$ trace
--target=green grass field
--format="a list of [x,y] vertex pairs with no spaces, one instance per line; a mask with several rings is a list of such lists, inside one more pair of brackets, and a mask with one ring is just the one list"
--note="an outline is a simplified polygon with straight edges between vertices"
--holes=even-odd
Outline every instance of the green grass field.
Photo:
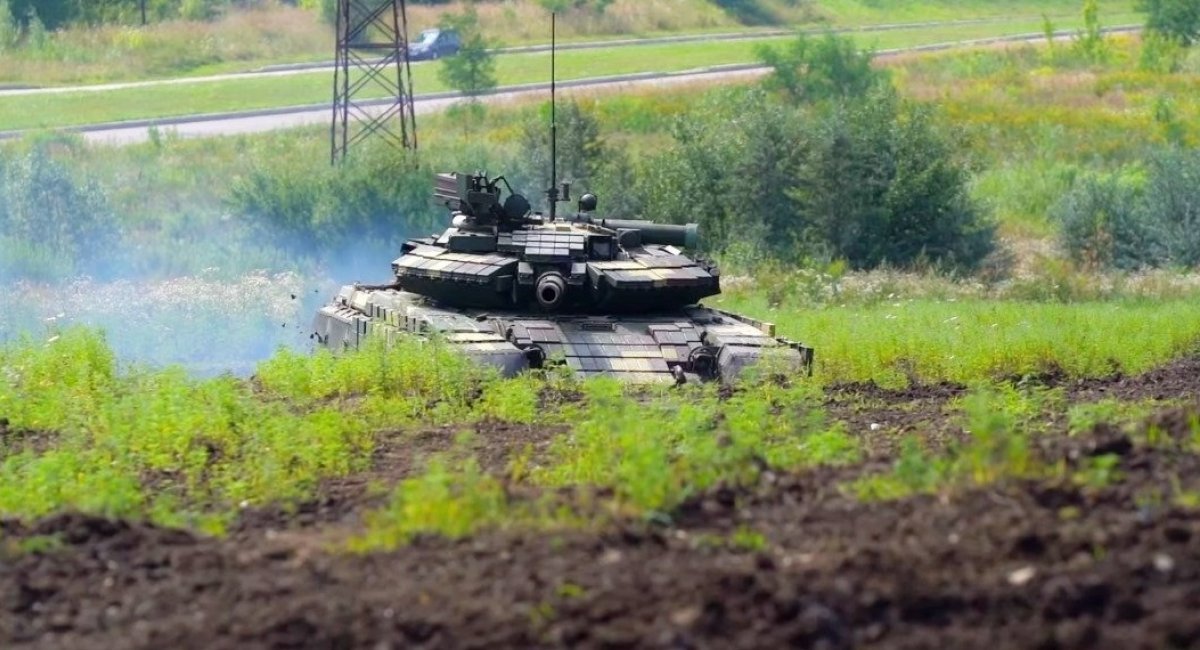
[[[447,452],[423,459],[423,469],[393,486],[388,503],[372,515],[353,548],[392,547],[423,531],[458,536],[483,528],[577,526],[668,511],[707,486],[753,481],[765,466],[786,470],[859,461],[864,442],[826,417],[822,386],[849,381],[874,381],[886,386],[945,381],[984,386],[1002,383],[965,402],[968,415],[1007,436],[1030,434],[1028,424],[994,424],[997,417],[1038,417],[1048,406],[1036,393],[1022,393],[1002,382],[1049,371],[1075,378],[1139,372],[1196,350],[1200,339],[1200,309],[1195,300],[1155,302],[1123,300],[1066,305],[1013,302],[907,300],[877,307],[765,308],[765,296],[751,291],[719,304],[777,320],[783,333],[818,346],[817,375],[785,386],[766,381],[723,396],[713,386],[630,390],[608,380],[582,382],[558,373],[502,380],[435,344],[408,342],[386,350],[377,346],[341,358],[281,351],[259,365],[252,382],[233,378],[193,379],[178,369],[154,370],[123,367],[99,335],[73,328],[48,339],[0,344],[0,407],[7,435],[0,439],[0,515],[34,517],[69,509],[183,525],[219,534],[242,508],[301,502],[312,497],[322,480],[365,470],[381,434],[410,436],[436,426],[463,432]],[[470,451],[474,431],[498,425],[561,432],[535,461],[528,451],[516,454],[502,472],[481,470]],[[988,477],[1020,475],[1027,463],[1011,459],[1013,466],[974,464],[947,472],[940,480],[989,467]],[[904,485],[871,479],[854,487],[864,498],[894,497]],[[604,491],[603,503],[561,502],[555,495],[557,489]],[[543,491],[541,499],[511,498],[514,483]]]
[[[122,149],[87,145],[79,137],[41,134],[2,147],[5,155],[43,146],[79,180],[100,186],[122,226],[124,242],[154,280],[13,282],[0,297],[0,518],[83,511],[223,534],[248,511],[292,513],[340,478],[363,482],[362,521],[330,523],[316,545],[366,552],[400,546],[425,533],[458,538],[485,530],[563,530],[642,522],[662,527],[689,499],[721,487],[770,486],[781,474],[835,466],[817,498],[875,501],[926,493],[949,499],[960,489],[1017,479],[1097,489],[1121,480],[1112,454],[1061,461],[1043,448],[1103,423],[1121,425],[1182,401],[1181,397],[1070,403],[1073,379],[1134,375],[1200,351],[1200,275],[1180,269],[1108,272],[1070,263],[1054,246],[1053,202],[1082,174],[1136,168],[1149,145],[1200,143],[1197,54],[1182,52],[1172,73],[1144,69],[1137,39],[1113,38],[1103,60],[1084,61],[1066,44],[901,58],[888,64],[901,95],[937,107],[938,119],[963,131],[961,154],[975,162],[972,192],[996,217],[1012,256],[965,277],[929,269],[850,272],[838,261],[722,259],[724,295],[704,302],[776,323],[780,334],[814,346],[818,357],[814,377],[754,377],[730,391],[711,386],[628,388],[604,379],[583,382],[555,370],[504,380],[431,342],[410,341],[339,356],[278,348],[281,334],[304,330],[314,308],[348,272],[287,258],[282,243],[236,237],[249,219],[231,212],[226,188],[252,170],[273,165],[309,183],[313,165],[326,166],[326,128],[186,141],[166,136]],[[0,100],[0,128],[24,128],[326,101],[329,74]],[[468,159],[484,167],[518,158],[525,122],[538,124],[538,105],[492,108],[467,127],[446,115],[421,116],[423,162],[449,167]],[[721,88],[677,88],[587,99],[607,144],[636,158],[669,142],[669,125]],[[562,79],[651,70],[667,71],[754,60],[753,42],[660,46],[561,54]],[[1014,15],[1033,10],[1031,3],[826,0],[821,9],[839,22],[968,17],[1002,8]],[[859,35],[858,42],[884,48],[1041,29],[1041,21],[1013,19],[997,24]],[[197,360],[207,374],[242,359],[256,364],[244,374],[202,378],[195,367],[132,364],[137,351]],[[511,55],[499,60],[504,84],[545,80],[546,55]],[[1162,477],[1161,503],[1197,508],[1194,476]],[[845,398],[848,382],[898,389],[955,383],[936,398],[884,394],[874,389]],[[761,531],[739,528],[727,538],[694,541],[759,551],[770,542]],[[1200,422],[1189,412],[1191,432],[1170,443],[1189,454],[1200,448]],[[414,68],[420,92],[440,89],[432,64]],[[1151,427],[1128,434],[1138,446],[1164,444]],[[388,452],[403,458],[404,467],[373,474]],[[905,427],[878,431],[872,423],[900,414]],[[18,552],[52,552],[56,539],[47,537]],[[248,273],[258,267],[303,268],[303,273]],[[1150,511],[1150,495],[1135,495],[1138,518]],[[1105,23],[1138,22],[1133,14],[1108,14]],[[88,321],[113,333],[69,325]]]
[[[36,84],[65,84],[202,75],[249,70],[269,64],[329,60],[333,50],[333,30],[313,12],[270,4],[231,12],[212,22],[172,20],[142,28],[122,25],[78,26],[56,31],[41,49],[20,48],[6,52],[0,60],[0,83]],[[746,4],[764,9],[751,21],[726,12],[708,0],[671,0],[667,2],[617,0],[600,15],[586,9],[566,12],[559,19],[559,35],[563,42],[724,32],[791,25],[848,27],[887,23],[990,18],[1035,20],[1047,13],[1057,21],[1080,14],[1078,0],[925,0],[918,2],[886,2],[855,0],[824,0],[814,3],[785,0],[763,0]],[[546,10],[530,0],[477,3],[485,34],[505,46],[547,42]],[[437,25],[443,13],[461,11],[461,1],[444,4],[409,6],[409,24],[414,31]],[[1129,13],[1135,8],[1130,0],[1104,0],[1099,4],[1106,14]]]
[[[0,130],[47,128],[118,121],[323,103],[332,95],[330,71],[307,74],[89,92],[0,97]],[[559,80],[577,79],[644,72],[673,72],[726,64],[749,63],[758,60],[754,49],[763,43],[778,43],[781,39],[766,39],[761,41],[701,42],[581,51],[563,51],[557,59]],[[856,35],[854,39],[864,47],[883,49],[988,37],[1040,32],[1041,21],[1023,21],[915,29]],[[546,81],[550,59],[548,53],[504,55],[497,57],[497,77],[501,86]],[[418,94],[447,90],[437,75],[437,63],[420,63],[413,66],[413,84]],[[1137,23],[1138,17],[1133,14],[1105,16],[1112,24]],[[1078,27],[1078,19],[1057,25],[1061,28]]]
[[872,382],[900,388],[912,381],[935,383],[942,381],[966,383],[1063,372],[1070,376],[1104,376],[1118,372],[1136,374],[1195,349],[1200,341],[1200,307],[1193,299],[1096,302],[1065,304],[985,300],[944,301],[898,299],[878,305],[829,306],[818,308],[770,308],[763,295],[728,296],[713,304],[775,322],[782,335],[804,341],[818,349],[817,374],[821,382]]

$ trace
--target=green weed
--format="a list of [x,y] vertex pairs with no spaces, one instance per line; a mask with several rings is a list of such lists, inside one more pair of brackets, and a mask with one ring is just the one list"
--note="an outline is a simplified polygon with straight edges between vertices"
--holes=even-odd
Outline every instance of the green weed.
[[499,393],[530,395],[529,381],[515,382],[510,391],[481,370],[432,342],[407,342],[390,349],[375,347],[341,357],[281,353],[261,366],[256,386],[229,376],[197,381],[180,369],[120,369],[101,335],[71,328],[49,343],[24,342],[0,347],[0,411],[14,430],[45,432],[53,444],[44,449],[26,449],[0,456],[0,516],[36,517],[68,508],[123,517],[149,517],[160,522],[218,531],[241,507],[310,499],[321,478],[363,471],[369,460],[377,431],[396,429],[417,420],[467,421],[481,417],[530,419],[528,407],[484,410],[473,416],[471,393],[487,381]]
[[1115,454],[1105,454],[1089,458],[1084,462],[1084,466],[1078,469],[1073,476],[1074,482],[1091,489],[1096,490],[1105,488],[1120,480],[1122,475],[1119,469],[1121,457]]
[[816,358],[816,380],[829,383],[871,381],[887,386],[906,386],[912,379],[924,383],[947,381],[969,384],[981,379],[1001,379],[1063,374],[1069,377],[1109,376],[1117,372],[1134,375],[1194,349],[1200,338],[1200,308],[1194,300],[1117,300],[1066,305],[1014,301],[907,299],[896,297],[881,304],[827,306],[818,310],[788,301],[773,310],[767,301],[764,291],[730,293],[712,303],[776,323],[780,334],[809,344],[819,351]]
[[[968,437],[964,442],[952,445],[941,455],[927,453],[915,439],[903,441],[900,455],[889,472],[865,476],[844,486],[848,492],[863,500],[892,500],[922,493],[934,493],[990,484],[1004,480],[1036,477],[1048,471],[1034,456],[1030,448],[1031,436],[1037,429],[1036,422],[1058,397],[1055,391],[1021,390],[1008,385],[977,388],[961,401]],[[1112,477],[1096,471],[1090,478]]]
[[1097,402],[1074,404],[1069,407],[1067,412],[1069,433],[1074,434],[1086,433],[1101,423],[1128,428],[1135,423],[1143,421],[1163,404],[1154,401],[1136,402],[1132,403],[1114,399],[1105,399]]
[[764,535],[752,529],[745,526],[740,526],[730,535],[729,542],[732,548],[747,552],[763,552],[768,546],[768,540]]
[[[751,483],[767,468],[793,469],[820,464],[842,464],[856,461],[862,454],[857,441],[838,429],[829,429],[819,406],[821,393],[809,383],[786,388],[765,379],[722,401],[712,385],[665,392],[628,390],[614,380],[596,379],[578,385],[584,401],[567,421],[574,423],[571,430],[554,441],[544,459],[535,464],[529,447],[510,461],[506,478],[537,489],[521,498],[509,498],[504,482],[482,473],[473,462],[451,466],[441,460],[397,489],[388,506],[372,518],[368,531],[355,548],[392,547],[421,532],[457,536],[485,528],[519,525],[547,528],[581,525],[601,516],[664,518],[683,501],[717,484],[734,485]],[[563,415],[539,414],[537,422],[554,421]],[[573,498],[557,502],[553,496],[565,489]],[[484,405],[480,412],[493,413],[493,406]]]
[[1175,506],[1189,510],[1200,510],[1200,490],[1194,490],[1185,489],[1178,475],[1171,475],[1170,480],[1171,486],[1172,502]]
[[931,455],[923,449],[920,442],[914,438],[907,438],[902,442],[900,455],[895,462],[893,472],[865,476],[849,485],[850,491],[858,498],[865,501],[883,501],[899,499],[914,494],[935,492],[941,488],[947,480],[951,470],[949,460]]
[[810,385],[784,389],[765,382],[721,403],[710,387],[644,404],[622,395],[617,385],[599,381],[585,385],[588,402],[572,432],[555,442],[546,465],[532,472],[533,481],[547,486],[584,485],[613,488],[618,502],[642,512],[667,512],[684,499],[716,483],[744,483],[755,479],[763,466],[793,468],[806,465],[849,463],[860,453],[856,441],[838,430],[827,430]]
[[351,549],[361,551],[374,548],[398,546],[420,533],[435,533],[450,537],[461,537],[483,527],[494,527],[513,522],[503,485],[483,472],[472,458],[453,467],[440,460],[432,461],[422,475],[403,481],[396,489],[387,507],[370,515],[367,522],[368,532],[351,543]]
[[502,421],[530,425],[549,413],[543,413],[539,408],[539,402],[544,381],[532,375],[524,375],[511,381],[490,383],[483,388],[483,395],[476,409],[483,417]]
[[63,548],[63,539],[57,535],[33,535],[19,539],[0,539],[0,558],[11,559],[27,555],[43,555],[53,553]]

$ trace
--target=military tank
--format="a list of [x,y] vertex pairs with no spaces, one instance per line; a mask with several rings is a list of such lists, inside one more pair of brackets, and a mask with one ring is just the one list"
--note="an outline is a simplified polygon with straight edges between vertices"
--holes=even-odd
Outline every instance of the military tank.
[[[560,218],[552,208],[548,215],[533,212],[529,201],[511,188],[503,177],[492,179],[483,173],[437,174],[434,196],[449,209],[451,226],[439,235],[407,241],[392,266],[394,282],[383,286],[347,285],[314,317],[315,340],[335,352],[356,348],[371,336],[390,341],[402,336],[436,337],[479,363],[495,366],[508,377],[526,370],[562,365],[583,376],[610,375],[631,382],[733,381],[746,367],[768,357],[789,372],[811,372],[814,350],[800,343],[776,337],[773,324],[701,305],[700,300],[720,293],[720,275],[716,265],[684,253],[698,245],[699,227],[597,217],[597,197],[583,194],[574,214]],[[552,207],[559,199],[569,201],[570,187],[549,191]]]

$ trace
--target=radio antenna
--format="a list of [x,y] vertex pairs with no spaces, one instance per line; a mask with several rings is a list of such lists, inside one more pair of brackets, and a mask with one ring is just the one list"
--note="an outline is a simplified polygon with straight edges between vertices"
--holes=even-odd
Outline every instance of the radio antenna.
[[550,187],[547,193],[550,204],[549,208],[550,220],[556,221],[556,208],[559,197],[559,191],[557,187],[557,135],[556,112],[556,72],[555,68],[556,50],[556,12],[551,11],[551,18],[551,180]]

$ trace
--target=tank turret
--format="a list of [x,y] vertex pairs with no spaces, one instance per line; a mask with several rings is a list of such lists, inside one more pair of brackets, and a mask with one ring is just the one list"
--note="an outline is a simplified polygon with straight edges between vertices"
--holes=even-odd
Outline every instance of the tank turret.
[[[318,313],[314,326],[317,342],[336,351],[357,346],[368,336],[394,337],[406,332],[421,336],[436,333],[467,354],[508,374],[550,363],[563,364],[584,375],[612,374],[631,381],[732,380],[745,366],[767,355],[795,370],[811,371],[812,349],[775,336],[773,324],[700,306],[699,300],[720,293],[720,273],[714,264],[686,253],[700,245],[697,224],[664,224],[642,220],[598,217],[598,198],[593,194],[583,194],[573,215],[533,213],[529,200],[512,190],[504,176],[492,179],[483,173],[455,173],[436,176],[434,198],[449,209],[450,226],[439,235],[407,241],[392,266],[394,282],[386,286],[345,286],[336,300]],[[567,184],[546,193],[552,200],[570,198]]]
[[432,298],[444,305],[459,308],[537,309],[543,312],[636,312],[678,308],[719,293],[719,273],[714,265],[682,254],[699,243],[696,224],[674,225],[632,220],[598,219],[594,216],[596,198],[592,194],[575,215],[553,220],[531,211],[528,199],[510,190],[501,202],[503,177],[492,180],[481,174],[442,174],[437,176],[435,197],[450,209],[452,226],[436,237],[408,242],[393,265],[395,288]]

